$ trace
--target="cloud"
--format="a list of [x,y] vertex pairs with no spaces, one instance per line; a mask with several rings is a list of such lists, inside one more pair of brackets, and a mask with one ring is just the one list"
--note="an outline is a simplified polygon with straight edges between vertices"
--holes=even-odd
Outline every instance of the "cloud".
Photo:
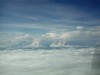
[[27,34],[22,34],[24,35],[20,35],[16,37],[14,37],[16,38],[12,40],[11,46],[16,49],[17,48],[26,48],[24,47],[32,43],[33,38],[29,35]]
[[83,30],[84,28],[84,26],[76,26],[76,29],[79,30]]
[[[29,75],[34,75],[32,74],[37,75],[64,75],[68,74],[69,75],[89,75],[87,74],[91,73],[91,66],[90,66],[92,61],[91,59],[93,54],[92,54],[94,51],[95,50],[91,48],[83,49],[85,48],[80,49],[76,49],[74,48],[72,49],[65,49],[59,50],[55,49],[51,50],[27,50],[29,51],[21,50],[16,50],[0,51],[0,74],[5,75],[22,75],[20,74]],[[93,69],[94,71],[94,68]]]
[[[85,47],[87,45],[88,46],[90,41],[90,43],[93,43],[94,40],[94,46],[98,39],[98,43],[100,39],[99,40],[100,36],[99,32],[100,34],[99,30],[98,32],[96,31],[86,31],[78,29],[79,30],[73,31],[63,32],[59,33],[53,32],[47,33],[41,36],[41,38],[39,38],[38,43],[39,45],[37,46],[46,47],[62,47],[60,48],[64,47],[68,47],[70,41],[72,44],[76,42],[74,41],[78,42],[77,41],[81,43],[78,45],[82,46],[81,44],[83,41],[83,44],[85,40]],[[37,42],[36,41],[34,42],[33,43],[33,44]],[[77,43],[76,44],[77,46]]]
[[[31,35],[22,33],[1,33],[0,34],[2,34],[2,38],[0,38],[1,42],[0,45],[0,49],[19,49],[27,47],[26,46],[31,44],[33,40],[33,37]],[[6,39],[3,41],[1,40]],[[8,34],[10,35],[7,35]]]
[[[100,42],[100,31],[98,31],[97,32],[98,28],[94,28],[97,29],[97,30],[88,29],[90,30],[84,30],[87,28],[83,27],[79,27],[81,26],[77,27],[76,26],[76,30],[70,31],[60,31],[62,30],[51,31],[37,37],[32,36],[29,34],[21,33],[13,35],[9,33],[8,32],[9,36],[9,37],[6,35],[5,37],[4,35],[5,39],[7,36],[8,41],[6,40],[5,41],[0,41],[3,42],[0,45],[1,50],[4,46],[5,49],[29,49],[38,48],[36,49],[41,48],[45,48],[49,49],[54,48],[58,48],[73,47],[77,47],[81,46],[79,47],[86,46],[95,46],[96,44],[96,43]],[[2,38],[0,38],[2,40],[3,38],[3,35]]]
[[[8,24],[8,30],[10,26],[11,27],[17,29],[18,27],[18,29],[22,28],[26,29],[39,28],[46,29],[67,28],[69,26],[74,26],[72,27],[79,25],[77,26],[83,25],[87,27],[87,26],[91,26],[93,25],[94,27],[94,23],[96,26],[98,22],[99,24],[100,22],[94,19],[94,14],[96,13],[90,14],[89,12],[85,12],[74,6],[69,4],[70,5],[65,5],[53,2],[48,0],[37,1],[35,0],[29,1],[25,0],[27,1],[22,2],[24,1],[12,1],[8,2],[4,1],[5,2],[1,1],[4,3],[5,7],[3,7],[4,11],[2,11],[3,14],[8,16],[4,16],[2,14],[1,18],[3,25],[1,25],[2,28],[2,26],[6,29]],[[78,27],[78,29],[80,28],[82,27]],[[11,17],[9,17],[10,14]]]

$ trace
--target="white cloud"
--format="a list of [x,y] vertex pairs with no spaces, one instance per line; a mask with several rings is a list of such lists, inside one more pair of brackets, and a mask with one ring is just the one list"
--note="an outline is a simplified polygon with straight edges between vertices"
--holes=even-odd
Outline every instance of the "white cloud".
[[22,35],[15,37],[15,40],[22,40],[28,38],[29,38],[31,37],[27,34],[23,34],[25,35]]
[[20,34],[16,35],[12,40],[11,38],[11,41],[7,47],[9,49],[15,49],[24,48],[30,44],[32,43],[33,39],[34,38],[27,34]]
[[63,75],[69,74],[70,75],[89,75],[87,74],[91,73],[91,65],[90,67],[92,60],[92,53],[94,49],[90,48],[91,49],[86,48],[88,49],[78,49],[72,48],[74,49],[63,49],[59,50],[55,49],[51,50],[30,50],[32,51],[28,50],[29,51],[21,50],[16,50],[0,51],[0,74],[3,75],[31,75],[35,74],[34,75]]
[[72,40],[78,38],[80,38],[82,35],[82,33],[86,33],[84,34],[88,33],[84,31],[69,31],[67,32],[66,32],[56,33],[57,32],[53,33],[55,32],[51,33],[53,32],[47,33],[41,37],[45,38],[55,39],[58,40],[56,39],[63,40]]
[[79,30],[83,30],[85,28],[82,26],[76,26],[76,29]]
[[[5,47],[9,49],[18,49],[27,48],[25,49],[30,48],[42,48],[40,47],[46,48],[60,47],[58,48],[66,47],[70,47],[68,46],[72,47],[70,45],[74,43],[76,45],[78,44],[76,43],[77,41],[78,40],[80,44],[77,45],[81,45],[82,42],[85,42],[86,45],[89,45],[89,43],[95,43],[93,44],[100,42],[100,31],[96,31],[90,30],[87,31],[83,30],[79,27],[79,28],[78,30],[70,31],[59,32],[55,31],[56,32],[51,31],[47,33],[42,35],[39,37],[35,38],[32,36],[28,34],[20,33],[21,34],[10,35],[10,37],[8,37],[8,41],[2,41],[2,44],[0,44],[0,47]],[[2,36],[2,38],[1,41],[3,38]]]
[[[62,47],[60,48],[64,47],[68,47],[68,45],[70,44],[66,43],[74,40],[81,40],[79,41],[89,40],[92,42],[92,41],[93,40],[96,38],[94,37],[98,37],[99,38],[100,37],[100,33],[95,31],[88,31],[78,30],[74,30],[76,31],[71,31],[58,33],[54,32],[50,32],[40,36],[39,38],[34,38],[27,34],[22,35],[15,38],[13,45],[18,46],[20,45],[21,46],[24,48],[35,48],[44,47],[49,48],[47,47],[51,48],[56,47]],[[91,41],[90,38],[91,39],[93,39]]]
[[59,41],[55,41],[49,46],[52,47],[65,47],[65,42],[61,40]]
[[[40,45],[46,47],[44,46],[53,47],[65,47],[69,44],[66,45],[66,43],[74,40],[81,40],[79,41],[84,42],[84,40],[90,40],[91,43],[94,43],[91,41],[97,39],[95,38],[100,38],[100,33],[95,31],[85,31],[81,30],[83,31],[79,30],[75,30],[77,31],[71,31],[59,33],[55,33],[53,32],[47,33],[41,36],[41,38],[39,38],[38,42],[34,41],[36,42],[32,42],[34,43],[32,44],[37,43]],[[81,46],[81,43],[80,44]]]

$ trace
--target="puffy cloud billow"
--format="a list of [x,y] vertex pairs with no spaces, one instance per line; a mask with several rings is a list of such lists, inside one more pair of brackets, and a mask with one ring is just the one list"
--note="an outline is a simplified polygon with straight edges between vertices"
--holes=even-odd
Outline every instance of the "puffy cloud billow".
[[[33,39],[34,38],[30,36],[30,35],[22,33],[18,33],[12,34],[13,33],[8,33],[10,37],[7,37],[8,35],[5,33],[4,32],[5,37],[4,35],[4,40],[6,38],[6,42],[4,41],[3,40],[4,44],[2,44],[4,45],[0,44],[1,45],[0,48],[3,49],[17,49],[24,48],[28,45],[32,43]],[[1,37],[0,39],[2,40]]]
[[3,44],[0,44],[0,48],[3,49],[32,49],[37,48],[35,49],[47,48],[45,49],[59,48],[74,47],[80,47],[84,46],[82,47],[89,46],[95,46],[97,42],[98,44],[100,41],[100,31],[86,30],[86,31],[82,28],[84,27],[77,27],[77,30],[71,31],[67,31],[59,33],[57,32],[49,32],[42,35],[40,37],[34,38],[35,37],[28,34],[22,33],[24,34],[20,34],[10,35],[14,37],[12,38],[13,37],[8,37],[10,41],[9,43],[9,41],[7,42],[4,41]]
[[75,30],[77,31],[72,31],[64,32],[60,33],[54,32],[47,33],[43,35],[38,39],[37,38],[37,42],[35,39],[35,42],[34,40],[32,44],[35,48],[35,46],[38,47],[43,47],[52,48],[57,47],[61,48],[66,47],[72,47],[69,45],[73,45],[73,47],[75,47],[79,45],[79,46],[83,46],[81,45],[86,46],[95,46],[98,41],[99,43],[100,39],[99,40],[100,36],[99,31],[89,31]]

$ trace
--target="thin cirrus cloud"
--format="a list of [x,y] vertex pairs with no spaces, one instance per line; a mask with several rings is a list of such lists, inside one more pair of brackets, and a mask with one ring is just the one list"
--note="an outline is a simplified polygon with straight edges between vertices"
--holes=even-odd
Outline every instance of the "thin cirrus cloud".
[[[93,12],[94,9],[89,11],[85,10],[85,7],[82,11],[82,7],[79,3],[78,6],[80,7],[77,7],[77,2],[76,5],[73,3],[75,1],[72,1],[72,4],[69,0],[69,5],[65,0],[66,6],[64,3],[63,5],[63,0],[60,4],[59,1],[61,0],[58,0],[58,2],[54,2],[57,0],[52,1],[46,0],[38,1],[34,0],[26,1],[28,0],[22,1],[17,0],[19,1],[12,1],[12,0],[8,2],[8,1],[5,0],[0,2],[2,2],[2,10],[1,14],[2,14],[1,18],[2,22],[8,24],[8,23],[11,24],[17,24],[15,23],[19,24],[22,23],[20,24],[27,23],[32,23],[34,27],[34,23],[41,24],[45,24],[45,25],[49,24],[54,25],[57,24],[61,24],[65,26],[66,25],[70,25],[74,26],[75,25],[79,25],[92,26],[93,24],[98,25],[96,24],[100,23],[98,20],[99,18],[97,12]],[[89,1],[86,2],[90,4],[91,5],[89,6],[94,5],[95,8],[96,6],[96,5],[92,3],[89,3]],[[40,26],[42,25],[38,25],[38,27]],[[81,3],[83,2],[78,1]],[[86,7],[85,5],[82,6]],[[98,12],[100,11],[98,10],[97,10]],[[47,25],[49,26],[51,25]]]

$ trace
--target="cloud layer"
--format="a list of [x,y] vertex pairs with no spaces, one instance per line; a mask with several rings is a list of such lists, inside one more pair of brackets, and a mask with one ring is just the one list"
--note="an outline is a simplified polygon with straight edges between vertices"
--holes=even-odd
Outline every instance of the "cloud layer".
[[[6,32],[6,35],[5,33],[1,33],[3,34],[2,37],[3,38],[0,38],[1,40],[7,37],[9,38],[5,39],[7,40],[1,41],[0,48],[3,49],[33,49],[33,48],[37,49],[46,48],[46,49],[59,48],[75,47],[93,47],[91,46],[95,47],[96,43],[99,43],[100,41],[100,30],[99,32],[98,27],[96,28],[86,30],[86,28],[78,26],[77,28],[76,26],[76,30],[70,31],[61,31],[57,30],[55,31],[51,31],[47,33],[40,35],[42,36],[36,37],[35,37],[29,34],[21,33],[12,34],[8,33],[9,34],[8,36]],[[3,36],[4,34],[7,36]]]
[[0,51],[0,74],[3,75],[13,75],[11,74],[18,75],[45,75],[49,74],[47,75],[67,75],[65,74],[72,75],[79,75],[77,74],[86,75],[91,75],[92,71],[93,72],[91,67],[92,55],[93,50],[92,48],[88,49],[90,48],[84,49],[77,49],[73,48],[75,49],[65,49],[59,50],[55,49],[51,50],[27,50],[29,51],[21,50],[16,50]]

